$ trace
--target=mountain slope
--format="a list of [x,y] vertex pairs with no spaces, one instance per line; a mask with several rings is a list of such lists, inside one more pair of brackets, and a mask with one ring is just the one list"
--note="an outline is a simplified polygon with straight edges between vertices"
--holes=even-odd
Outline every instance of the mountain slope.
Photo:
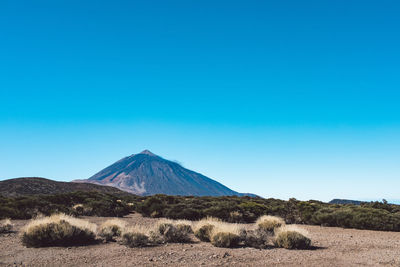
[[67,193],[77,191],[94,191],[102,193],[107,193],[117,195],[127,195],[128,193],[120,190],[114,187],[104,186],[94,184],[90,183],[82,183],[60,182],[38,177],[27,177],[25,178],[18,178],[5,180],[0,182],[0,195],[7,197],[14,197],[18,196],[31,195]]
[[136,194],[143,195],[161,194],[176,195],[213,196],[237,195],[238,196],[245,195],[234,191],[223,185],[205,176],[182,167],[177,163],[164,159],[154,154],[147,150],[143,152],[126,157],[118,161],[86,180],[80,180],[83,182],[88,182],[116,187],[122,190]]

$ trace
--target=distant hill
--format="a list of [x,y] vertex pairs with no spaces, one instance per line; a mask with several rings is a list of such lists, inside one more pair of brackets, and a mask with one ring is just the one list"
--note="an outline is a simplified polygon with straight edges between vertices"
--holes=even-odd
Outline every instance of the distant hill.
[[364,202],[356,200],[340,199],[334,199],[329,202],[331,204],[347,204],[360,205]]
[[107,193],[117,195],[127,195],[128,193],[120,190],[114,187],[105,186],[88,183],[83,183],[61,182],[51,180],[43,178],[35,177],[27,177],[25,178],[18,178],[0,181],[0,195],[7,197],[12,197],[28,195],[50,194],[67,193],[77,191],[94,191],[102,193]]
[[143,196],[156,194],[179,195],[208,196],[244,196],[242,195],[257,196],[252,194],[244,194],[234,191],[218,182],[207,177],[201,174],[187,169],[175,162],[170,161],[154,154],[147,150],[143,152],[126,157],[109,166],[86,180],[74,181],[77,182],[82,182],[113,186],[122,190]]

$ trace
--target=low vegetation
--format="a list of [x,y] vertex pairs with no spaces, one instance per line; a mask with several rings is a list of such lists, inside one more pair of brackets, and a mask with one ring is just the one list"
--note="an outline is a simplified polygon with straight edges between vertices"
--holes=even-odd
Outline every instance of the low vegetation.
[[197,238],[204,242],[210,242],[211,240],[211,234],[214,227],[214,225],[210,224],[206,224],[199,226],[195,231],[194,233]]
[[217,247],[227,247],[225,248],[237,247],[239,244],[240,240],[239,236],[242,230],[242,226],[239,225],[235,223],[218,222],[214,226],[211,232],[211,237],[210,239],[212,244]]
[[191,242],[190,233],[192,232],[191,223],[181,223],[183,222],[178,223],[170,220],[165,220],[165,219],[158,222],[155,227],[155,230],[153,230],[155,235],[159,235],[159,240],[163,243],[186,243]]
[[229,248],[236,247],[239,245],[240,240],[239,236],[233,233],[227,232],[216,232],[212,237],[211,242],[214,246],[219,247]]
[[154,236],[151,238],[148,237],[151,236],[151,232],[148,227],[146,227],[139,225],[133,225],[128,228],[124,229],[123,233],[122,234],[122,244],[123,244],[129,247],[143,247],[158,243],[159,241],[154,238]]
[[0,234],[7,233],[11,232],[13,227],[13,224],[12,224],[10,219],[5,219],[0,221]]
[[256,229],[243,229],[240,234],[240,239],[244,246],[247,247],[252,247],[260,249],[264,249],[269,247],[271,238],[272,240],[273,235],[269,232],[263,231],[258,228]]
[[48,216],[57,213],[63,213],[78,216],[83,215],[88,216],[121,217],[128,214],[134,210],[134,207],[129,205],[128,203],[137,202],[137,196],[124,197],[122,202],[117,202],[118,199],[121,199],[121,196],[114,195],[96,192],[73,192],[71,193],[66,193],[50,195],[41,195],[14,197],[4,197],[0,196],[0,219],[6,218],[17,219],[31,219],[41,215]]
[[262,231],[269,232],[273,233],[275,229],[285,225],[285,221],[281,218],[276,216],[264,215],[257,219],[256,224],[259,230]]
[[306,249],[310,248],[311,244],[311,239],[307,237],[307,233],[303,230],[301,230],[298,228],[294,226],[285,226],[278,228],[276,231],[275,237],[274,244],[278,247],[289,249]]
[[[22,242],[25,246],[30,247],[69,246],[77,246],[89,244],[95,242],[97,235],[106,241],[117,240],[121,244],[131,247],[137,247],[154,246],[166,243],[184,243],[193,242],[193,234],[202,241],[210,242],[213,246],[227,248],[232,248],[240,246],[245,246],[260,248],[266,248],[273,241],[276,246],[291,249],[306,249],[310,247],[311,241],[303,231],[291,226],[281,226],[275,229],[275,236],[273,240],[271,231],[267,231],[259,227],[259,224],[247,225],[224,222],[216,218],[209,217],[205,219],[195,222],[184,220],[174,220],[164,219],[158,220],[152,225],[132,225],[128,227],[125,221],[116,218],[107,220],[101,224],[97,232],[97,225],[81,219],[76,218],[63,214],[56,214],[51,216],[38,218],[30,221],[21,231]],[[273,221],[277,222],[282,219],[263,216],[257,222]],[[10,221],[5,221],[3,225],[10,225]]]
[[194,233],[197,238],[204,242],[211,242],[215,246],[220,247],[224,247],[229,248],[238,246],[240,242],[240,238],[241,228],[238,224],[224,222],[216,218],[208,217],[197,222],[194,227]]
[[222,223],[221,222],[221,220],[215,218],[209,217],[206,218],[201,220],[197,222],[194,226],[194,233],[197,238],[204,242],[210,242],[211,240],[211,236],[216,224]]
[[173,196],[159,195],[144,197],[129,195],[122,196],[96,192],[75,192],[62,194],[15,197],[0,197],[0,219],[10,218],[15,219],[29,219],[41,214],[47,216],[60,212],[73,215],[120,217],[134,211],[149,217],[160,217],[172,219],[200,220],[207,217],[212,217],[233,223],[254,223],[260,216],[268,215],[281,217],[287,224],[304,224],[330,226],[349,228],[390,231],[400,231],[400,206],[381,202],[362,203],[361,205],[345,204],[330,204],[317,201],[301,201],[294,199],[287,201],[275,199],[266,199],[250,197],[207,197]]
[[46,217],[35,219],[28,223],[22,231],[22,243],[28,247],[37,247],[60,246],[72,246],[83,245],[94,242],[96,237],[96,230],[97,226],[87,221],[71,217],[64,214],[56,214],[49,217]]
[[109,219],[111,220],[107,220],[102,224],[101,225],[99,229],[99,235],[107,241],[111,241],[115,239],[116,237],[120,237],[126,226],[125,222],[119,219]]
[[154,195],[156,196],[143,197],[135,206],[135,210],[145,216],[160,217],[164,217],[172,219],[179,219],[198,220],[207,217],[213,217],[218,218],[224,221],[236,223],[253,223],[261,216],[266,215],[277,216],[282,218],[284,222],[291,224],[304,224],[330,226],[348,228],[390,231],[400,231],[400,205],[389,204],[386,202],[378,202],[362,203],[361,205],[345,204],[329,204],[314,200],[306,201],[301,201],[294,199],[287,201],[275,199],[266,199],[250,197],[190,197],[176,196]]
[[122,235],[123,240],[123,244],[124,244],[129,247],[141,247],[148,246],[150,242],[149,243],[149,238],[145,234],[138,232],[127,232]]

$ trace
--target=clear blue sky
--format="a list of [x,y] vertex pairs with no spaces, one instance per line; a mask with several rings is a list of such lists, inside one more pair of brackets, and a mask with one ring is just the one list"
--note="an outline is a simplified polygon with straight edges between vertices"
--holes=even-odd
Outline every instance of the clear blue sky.
[[87,178],[120,158],[147,149],[168,159],[179,161],[185,166],[217,180],[237,191],[254,193],[267,197],[329,200],[336,197],[355,199],[400,199],[400,3],[396,1],[95,1],[25,1],[5,0],[0,2],[0,179],[25,176],[39,176],[60,180]]

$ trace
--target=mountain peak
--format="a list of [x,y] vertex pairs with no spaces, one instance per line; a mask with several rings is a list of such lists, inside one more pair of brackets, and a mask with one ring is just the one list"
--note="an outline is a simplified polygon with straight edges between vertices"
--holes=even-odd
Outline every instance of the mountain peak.
[[228,188],[220,183],[205,176],[185,168],[171,161],[162,158],[154,154],[148,150],[145,150],[140,153],[131,155],[120,160],[100,171],[88,179],[83,181],[97,184],[113,186],[125,191],[140,195],[150,195],[157,194],[178,195],[215,196],[235,195],[240,196],[241,194]]
[[150,151],[146,149],[147,150],[144,150],[138,154],[143,154],[151,156],[157,156],[155,154]]

